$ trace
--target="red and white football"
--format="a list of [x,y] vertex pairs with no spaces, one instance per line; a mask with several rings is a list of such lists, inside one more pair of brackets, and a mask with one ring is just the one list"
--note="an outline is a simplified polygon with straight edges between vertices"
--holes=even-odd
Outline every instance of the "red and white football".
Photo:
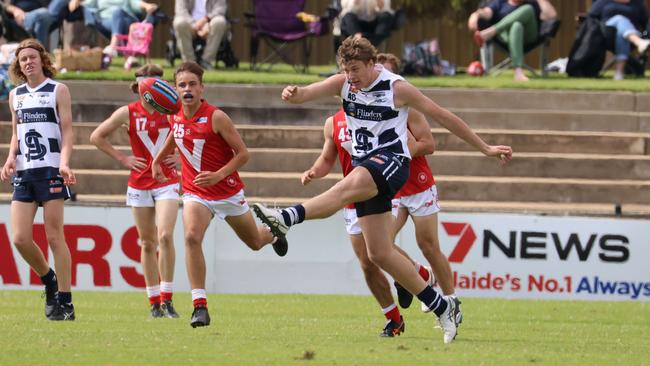
[[164,114],[175,114],[180,111],[182,104],[179,96],[173,87],[166,82],[160,79],[151,77],[152,78],[146,78],[139,82],[139,93],[142,98],[157,111]]

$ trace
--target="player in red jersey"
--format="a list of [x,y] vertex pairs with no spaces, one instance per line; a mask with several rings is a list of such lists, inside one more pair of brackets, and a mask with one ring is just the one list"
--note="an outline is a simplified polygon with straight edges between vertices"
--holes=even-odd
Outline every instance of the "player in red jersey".
[[[151,307],[151,316],[155,318],[164,317],[177,318],[178,314],[172,305],[173,282],[175,259],[173,236],[179,205],[179,180],[175,165],[177,158],[170,154],[165,155],[162,170],[168,181],[161,183],[153,178],[151,166],[154,157],[162,147],[170,132],[168,116],[155,111],[142,97],[137,101],[129,104],[118,109],[95,129],[90,138],[92,143],[105,153],[130,170],[126,203],[132,208],[141,247],[141,262],[144,273],[147,294]],[[127,128],[133,156],[128,155],[112,146],[108,137],[123,125]],[[138,82],[147,77],[162,77],[164,71],[159,66],[148,64],[135,71],[136,81],[132,85],[132,91],[138,94]]]
[[166,179],[160,167],[165,157],[176,145],[181,153],[183,200],[183,219],[185,234],[186,263],[192,294],[194,309],[191,321],[192,327],[210,325],[205,288],[205,275],[206,271],[202,248],[203,237],[212,218],[216,215],[225,220],[243,242],[253,250],[259,250],[267,244],[272,243],[277,254],[281,256],[286,255],[287,245],[284,238],[278,239],[274,238],[269,229],[256,224],[245,198],[243,189],[244,185],[240,179],[237,170],[249,160],[249,152],[229,116],[203,99],[203,70],[196,62],[185,62],[178,67],[175,73],[175,85],[183,104],[182,110],[171,118],[172,131],[163,148],[154,160],[154,177],[161,180]]
[[[423,255],[429,263],[431,268],[419,266],[418,271],[432,286],[436,280],[444,295],[452,298],[456,298],[454,287],[452,270],[446,256],[441,251],[438,236],[438,220],[437,213],[441,210],[438,201],[438,194],[434,178],[425,156],[430,153],[426,151],[419,151],[420,146],[414,146],[413,156],[410,166],[409,178],[402,188],[398,192],[392,202],[393,207],[396,211],[395,236],[401,230],[410,215],[415,227],[416,241]],[[429,124],[422,118],[409,118],[408,128],[418,144],[428,138],[432,138]],[[377,54],[377,62],[393,73],[400,70],[398,58],[392,54]],[[396,286],[401,306],[408,305],[414,296],[396,282]],[[458,305],[455,315],[458,324],[462,321],[462,314]],[[418,111],[410,110],[408,115],[423,116]],[[424,305],[420,308],[425,312],[431,311]]]

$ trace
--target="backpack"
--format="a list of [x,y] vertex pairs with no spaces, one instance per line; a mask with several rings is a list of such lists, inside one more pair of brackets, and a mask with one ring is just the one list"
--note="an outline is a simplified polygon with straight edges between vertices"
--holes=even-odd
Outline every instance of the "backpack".
[[597,77],[604,63],[606,54],[606,40],[602,30],[600,21],[592,17],[587,17],[580,26],[576,34],[576,38],[570,52],[569,59],[566,70],[568,75],[574,77]]

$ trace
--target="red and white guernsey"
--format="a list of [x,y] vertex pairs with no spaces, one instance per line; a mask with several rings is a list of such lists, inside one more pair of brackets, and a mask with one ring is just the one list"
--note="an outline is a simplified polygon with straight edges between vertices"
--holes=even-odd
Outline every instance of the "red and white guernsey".
[[[342,171],[344,176],[347,176],[353,169],[350,152],[351,144],[352,144],[349,131],[347,127],[346,115],[343,109],[340,109],[333,117],[333,127],[332,129],[333,133],[332,137],[338,152],[339,161],[341,165]],[[351,209],[355,208],[354,204],[350,204],[345,207]],[[343,144],[345,144],[349,147],[344,147]]]
[[435,183],[432,173],[425,156],[419,156],[412,159],[410,163],[409,174],[409,179],[395,196],[396,198],[418,194],[432,187]]
[[154,158],[163,146],[166,139],[170,131],[170,127],[166,115],[158,112],[149,113],[138,100],[128,105],[129,119],[128,131],[132,152],[135,157],[145,158],[147,167],[141,171],[131,170],[128,182],[128,186],[140,190],[148,190],[176,183],[179,181],[176,169],[163,164],[161,165],[163,172],[168,179],[168,181],[161,183],[153,178],[152,173],[151,164]]
[[203,101],[196,112],[191,118],[186,118],[182,109],[172,118],[173,136],[182,158],[182,186],[184,193],[190,193],[209,201],[221,200],[233,196],[245,187],[237,172],[233,173],[214,185],[206,187],[196,187],[193,182],[196,176],[203,171],[217,172],[235,156],[232,149],[220,134],[216,134],[212,128],[212,114],[219,109]]

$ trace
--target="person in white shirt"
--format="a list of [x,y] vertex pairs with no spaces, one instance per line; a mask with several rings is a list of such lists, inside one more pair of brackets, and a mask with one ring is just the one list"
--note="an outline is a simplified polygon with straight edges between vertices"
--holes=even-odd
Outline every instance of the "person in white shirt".
[[390,0],[342,0],[341,5],[341,21],[340,25],[342,37],[355,36],[367,38],[375,47],[379,46],[383,41],[389,37],[394,23],[394,13],[391,7]]
[[[177,0],[175,3],[175,14],[173,24],[182,58],[183,62],[194,61],[200,64],[204,69],[209,70],[214,69],[213,63],[216,58],[217,51],[227,28],[227,24],[225,16],[227,8],[226,0]],[[196,60],[192,41],[196,36],[206,40],[206,45],[202,55],[201,60]]]

